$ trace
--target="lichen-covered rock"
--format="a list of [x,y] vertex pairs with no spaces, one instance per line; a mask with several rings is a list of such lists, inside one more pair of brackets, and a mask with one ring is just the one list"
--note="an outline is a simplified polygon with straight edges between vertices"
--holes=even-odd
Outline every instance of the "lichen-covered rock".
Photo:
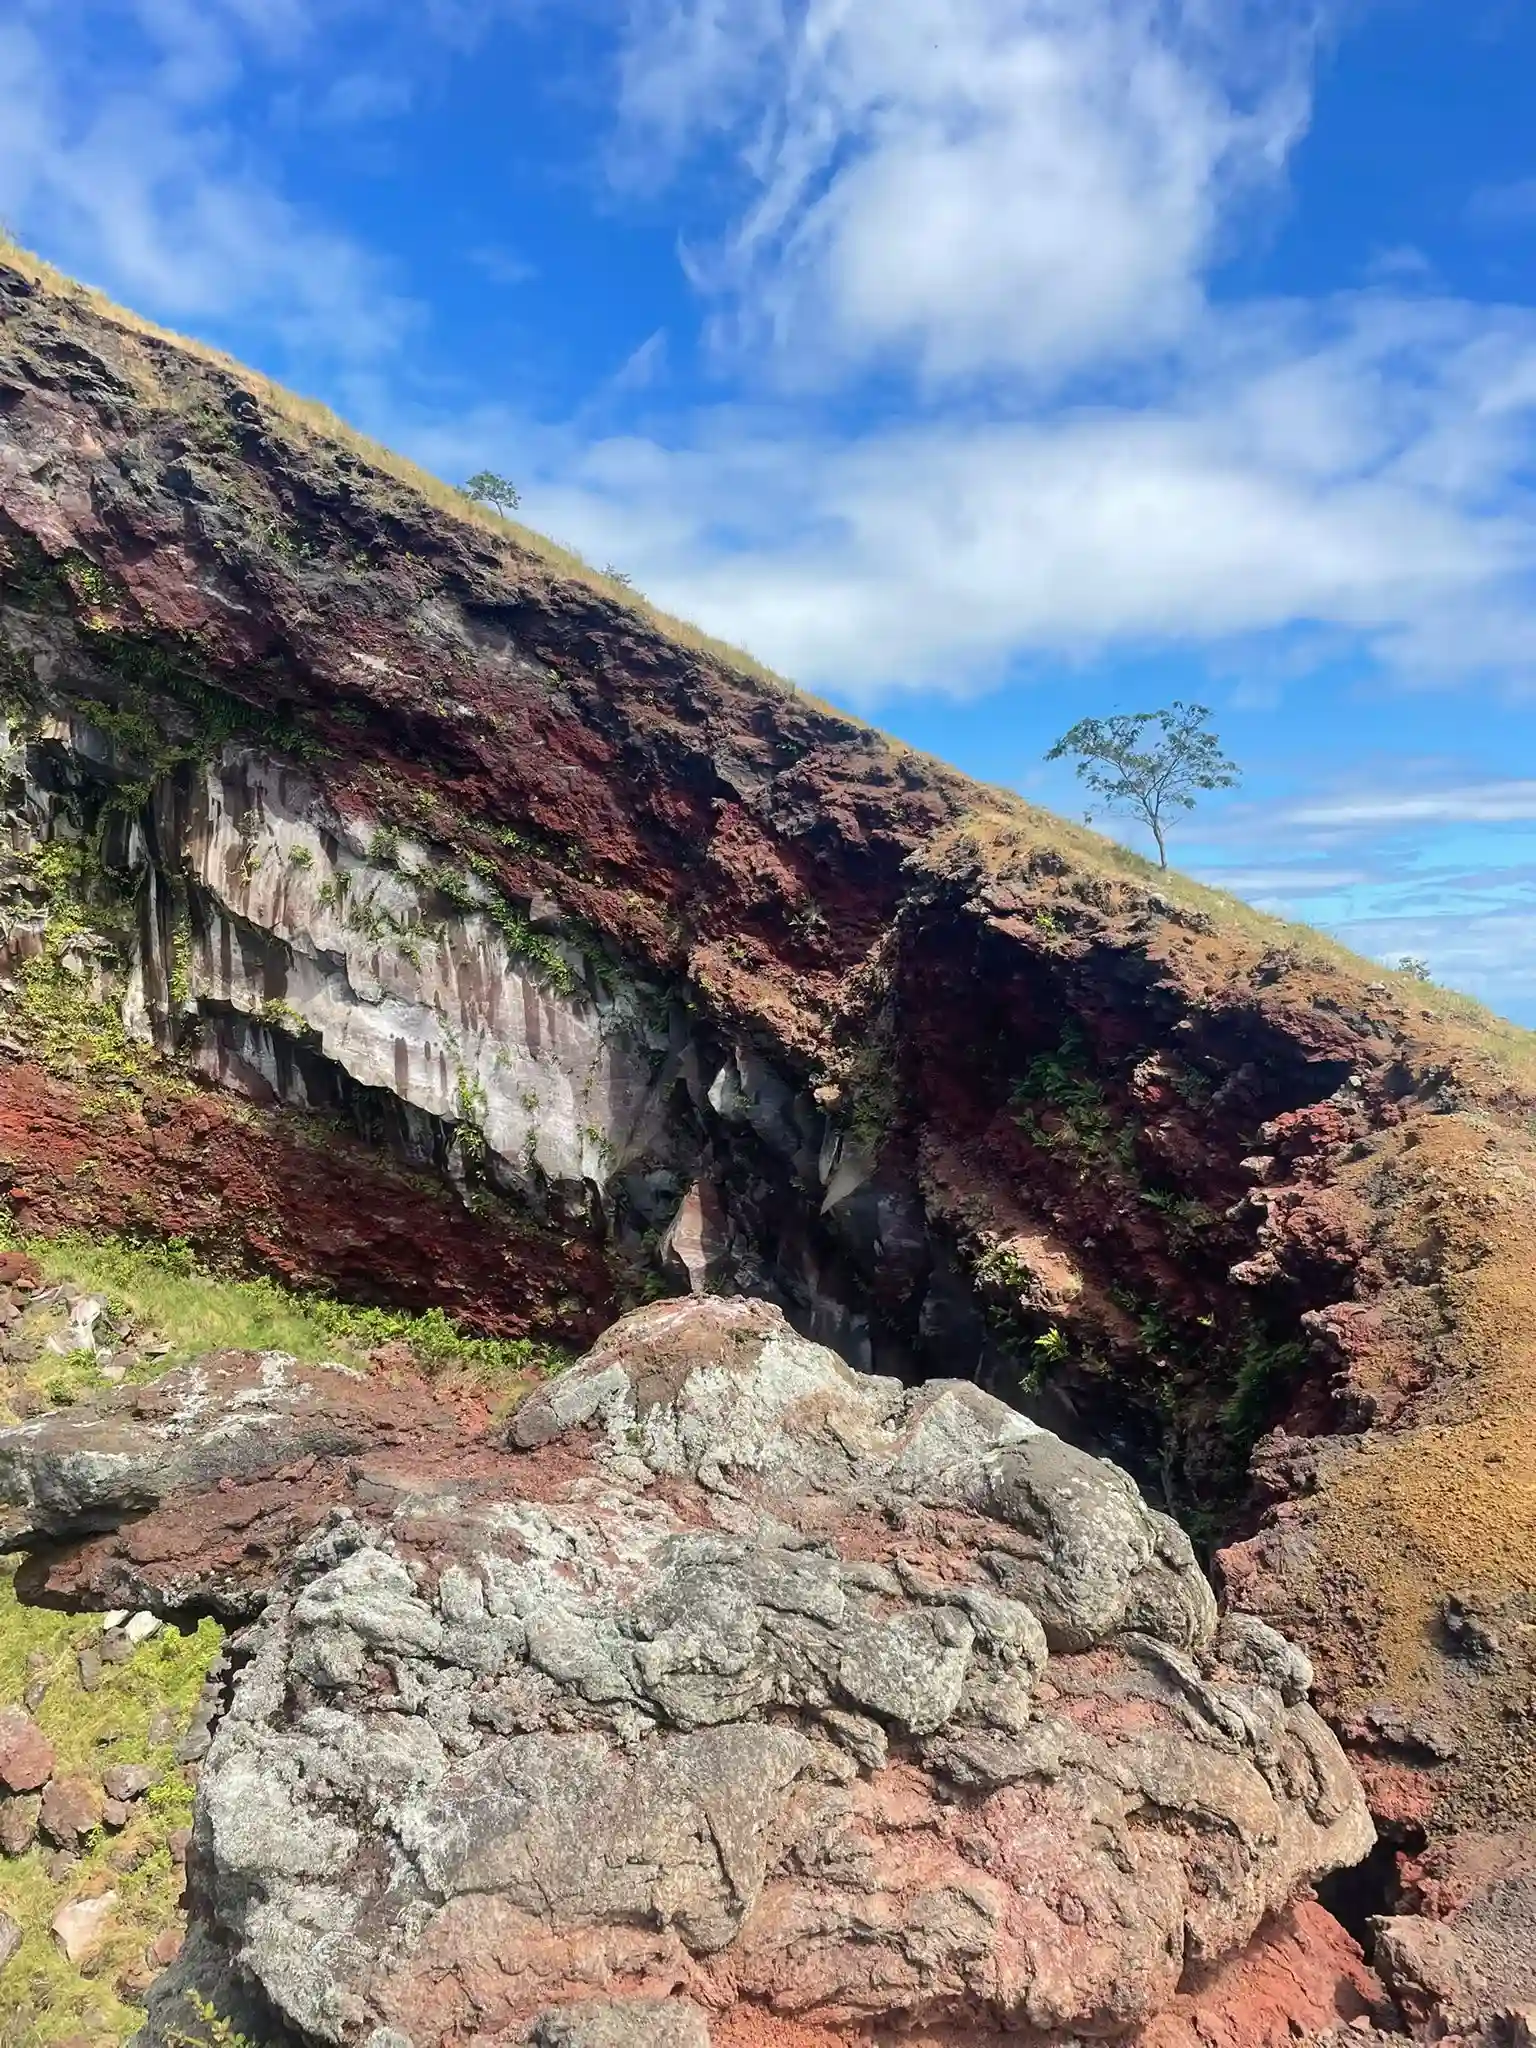
[[[133,1613],[123,1634],[139,1640],[153,1625],[152,1607],[171,1613],[196,1604],[238,1619],[258,1609],[291,1544],[318,1522],[360,1461],[409,1444],[420,1461],[441,1447],[463,1448],[456,1414],[417,1382],[364,1381],[338,1367],[305,1367],[277,1352],[225,1351],[208,1355],[147,1385],[124,1387],[0,1432],[0,1534],[11,1547],[42,1546],[35,1570],[54,1595]],[[0,1720],[0,1782],[5,1782],[6,1731],[20,1725],[15,1713]],[[100,1652],[85,1649],[99,1677]]]
[[620,2003],[584,2003],[549,2012],[535,2022],[531,2037],[533,2048],[710,2048],[708,2029],[702,2014],[688,2002],[670,1999],[663,2001],[624,2001]]
[[0,1434],[0,1488],[13,1534],[59,1537],[113,1524],[173,1496],[195,1493],[216,1479],[262,1469],[318,1452],[356,1451],[369,1436],[366,1410],[354,1404],[328,1402],[316,1389],[334,1385],[339,1374],[329,1369],[312,1378],[293,1370],[294,1361],[279,1353],[220,1352],[97,1407],[51,1412]]
[[[1038,1419],[1086,1417],[1166,1471],[1208,1528],[1247,1535],[1225,1555],[1228,1599],[1302,1644],[1383,1825],[1463,1854],[1465,1834],[1518,1834],[1536,1805],[1530,1725],[1536,1484],[1536,1144],[1529,1050],[1508,1028],[1261,918],[1152,887],[1107,846],[669,632],[651,610],[451,496],[460,516],[266,386],[154,334],[7,250],[0,273],[0,1155],[20,1228],[132,1231],[355,1298],[442,1309],[490,1334],[588,1342],[620,1298],[661,1285],[771,1296],[854,1363],[1015,1386],[1018,1337],[1047,1339]],[[318,1510],[346,1499],[378,1517],[393,1483],[368,1447],[369,1479],[272,1480],[180,1519],[165,1505],[35,1567],[51,1596],[119,1603],[170,1592],[252,1612]],[[1010,1528],[1034,1517],[1053,1570],[1014,1578],[1060,1656],[1115,1617],[1200,1632],[1177,1576],[1141,1559],[1148,1532],[1113,1483],[1043,1445],[1011,1489]],[[1073,1469],[1126,1537],[1113,1555],[1073,1551]],[[1370,1732],[1379,1714],[1457,1730],[1427,1761]],[[1522,2003],[1523,1959],[1488,1994],[1493,2010]],[[0,1264],[0,1359],[10,1293],[38,1276]],[[1268,1685],[1251,1637],[1232,1668]],[[1250,1475],[1251,1434],[1281,1423]]]
[[894,2026],[934,2042],[1135,2032],[1174,2007],[1187,1974],[1228,1959],[1317,1875],[1364,1855],[1373,1831],[1339,1745],[1301,1698],[1299,1663],[1274,1631],[1218,1619],[1186,1540],[1123,1479],[969,1386],[903,1387],[854,1373],[760,1302],[705,1300],[640,1310],[516,1416],[507,1449],[468,1457],[464,1474],[394,1451],[391,1490],[340,1500],[272,1582],[265,1610],[240,1641],[233,1697],[200,1776],[191,1878],[200,1938],[152,1998],[149,2041],[174,2039],[178,2003],[211,1959],[297,2040],[351,2048],[444,2048],[461,2043],[610,2048],[861,2041]]

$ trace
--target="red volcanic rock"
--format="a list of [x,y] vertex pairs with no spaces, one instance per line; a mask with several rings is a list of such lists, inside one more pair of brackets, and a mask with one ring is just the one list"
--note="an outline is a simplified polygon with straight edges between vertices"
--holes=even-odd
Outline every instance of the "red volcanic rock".
[[[1520,1832],[1536,1806],[1530,1589],[1536,1581],[1536,1093],[1528,1040],[1446,998],[1148,873],[1078,829],[966,780],[660,626],[502,524],[448,515],[402,475],[231,370],[71,295],[14,257],[0,264],[0,670],[21,707],[0,840],[22,858],[64,841],[96,862],[77,901],[7,914],[0,988],[0,1185],[23,1232],[83,1227],[185,1239],[203,1254],[354,1299],[442,1309],[487,1334],[589,1341],[621,1302],[679,1286],[773,1297],[853,1361],[910,1381],[952,1374],[1013,1390],[1028,1371],[1040,1413],[1124,1453],[1224,1535],[1230,1596],[1306,1649],[1321,1708],[1356,1750],[1382,1821],[1406,1843]],[[360,1443],[232,1472],[220,1500],[129,1502],[28,1563],[26,1585],[132,1605],[202,1590],[226,1614],[252,1614],[330,1511],[388,1523],[422,1478],[363,1422]],[[12,970],[46,944],[55,907],[92,1027],[41,1031]],[[1380,1705],[1458,1731],[1455,1755],[1406,1752],[1367,1721]],[[494,1450],[464,1447],[454,1502],[495,1496]],[[445,1488],[454,1452],[428,1434],[419,1456]],[[1517,1998],[1489,1965],[1482,1977],[1495,2010]],[[552,1437],[537,1469],[568,1474]]]
[[1376,1951],[1382,1976],[1404,2016],[1427,2038],[1489,2047],[1520,2037],[1513,2015],[1536,2013],[1536,1826],[1515,1833],[1471,1831],[1445,1837],[1417,1857],[1400,1857],[1398,1910],[1376,1921]]
[[28,1253],[17,1251],[0,1251],[0,1288],[11,1288],[23,1293],[32,1291],[41,1285],[41,1272],[35,1260]]
[[47,1783],[54,1769],[54,1752],[51,1744],[32,1718],[17,1706],[0,1707],[0,1785],[13,1794],[35,1791]]
[[1291,2048],[1297,2040],[1314,2041],[1386,2007],[1385,1995],[1376,1974],[1365,1966],[1358,1943],[1315,1901],[1302,1901],[1272,1922],[1245,1952],[1185,1987],[1168,2011],[1146,2028],[1136,2048]]
[[103,1818],[103,1796],[99,1785],[80,1777],[54,1778],[44,1790],[39,1819],[40,1833],[62,1850],[72,1850]]
[[78,1228],[160,1233],[222,1256],[233,1238],[255,1265],[288,1283],[415,1309],[439,1305],[493,1336],[587,1340],[611,1314],[612,1279],[596,1247],[567,1230],[543,1231],[530,1220],[467,1210],[455,1193],[403,1170],[378,1149],[332,1130],[323,1139],[279,1114],[171,1089],[151,1100],[148,1114],[123,1114],[104,1124],[91,1090],[34,1065],[0,1060],[0,1158],[15,1162],[9,1201],[27,1230],[38,1236]]
[[342,1503],[388,1505],[400,1488],[390,1471],[403,1457],[415,1486],[437,1460],[469,1484],[477,1467],[495,1461],[468,1441],[462,1407],[421,1383],[305,1366],[278,1353],[224,1352],[207,1356],[150,1384],[116,1389],[93,1404],[50,1413],[0,1434],[0,1521],[15,1541],[43,1546],[20,1570],[22,1589],[106,1607],[171,1611],[199,1604],[236,1617],[258,1609],[298,1544]]
[[0,1802],[0,1854],[15,1856],[23,1855],[35,1843],[41,1802],[38,1796],[34,1794],[10,1797]]

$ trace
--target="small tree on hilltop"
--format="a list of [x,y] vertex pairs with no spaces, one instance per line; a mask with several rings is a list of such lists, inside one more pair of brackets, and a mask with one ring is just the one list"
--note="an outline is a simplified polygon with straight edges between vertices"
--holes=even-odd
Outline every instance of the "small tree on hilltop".
[[459,487],[461,495],[477,503],[488,505],[505,516],[520,505],[520,493],[509,480],[495,473],[486,470],[477,473]]
[[1076,757],[1076,776],[1111,809],[1137,815],[1152,829],[1162,869],[1167,867],[1166,834],[1170,812],[1193,810],[1197,793],[1232,787],[1241,779],[1237,766],[1222,753],[1217,734],[1208,726],[1209,708],[1177,701],[1163,710],[1080,720],[1053,745],[1045,759]]

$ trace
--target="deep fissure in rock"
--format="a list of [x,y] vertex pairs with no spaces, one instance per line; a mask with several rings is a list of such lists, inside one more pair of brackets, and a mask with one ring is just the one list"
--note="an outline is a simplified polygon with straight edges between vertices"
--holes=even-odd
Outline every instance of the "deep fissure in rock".
[[1316,1886],[1319,1900],[1360,1944],[1368,1962],[1373,1959],[1375,1940],[1375,1919],[1403,1911],[1400,1858],[1420,1855],[1428,1843],[1424,1829],[1416,1824],[1378,1825],[1378,1839],[1365,1859],[1351,1868],[1332,1872]]
[[[969,913],[963,887],[914,897],[898,918],[854,1045],[830,1087],[719,1028],[682,983],[646,982],[610,951],[584,961],[574,999],[608,1003],[607,1042],[632,1042],[647,1128],[616,1126],[613,1095],[590,1103],[563,1173],[535,1156],[549,1126],[533,1094],[522,1156],[487,1137],[487,1084],[445,1024],[436,1090],[413,1085],[417,1046],[397,1036],[390,1078],[359,1078],[345,1046],[391,946],[415,959],[495,903],[467,869],[462,910],[444,854],[423,829],[415,871],[399,868],[400,829],[341,821],[305,767],[210,741],[145,785],[145,724],[160,701],[141,687],[132,716],[90,700],[20,707],[8,779],[12,840],[53,875],[9,952],[47,959],[49,917],[68,907],[89,965],[65,954],[61,970],[122,1004],[133,1031],[250,1101],[337,1122],[413,1170],[447,1178],[467,1204],[503,1203],[535,1229],[583,1238],[609,1269],[599,1313],[685,1284],[776,1299],[799,1328],[860,1366],[913,1380],[942,1374],[976,1379],[1087,1447],[1116,1457],[1208,1545],[1230,1529],[1252,1438],[1284,1409],[1309,1366],[1300,1320],[1338,1291],[1334,1264],[1238,1287],[1231,1275],[1256,1249],[1255,1148],[1274,1119],[1349,1093],[1344,1063],[1306,1058],[1282,1034],[1189,1015],[1146,962],[1090,952],[1058,970]],[[937,1128],[1023,1195],[1018,1245],[971,1233],[916,1134]],[[317,866],[327,868],[338,933],[299,973],[298,930],[261,924]],[[525,1007],[558,1004],[539,968],[507,956]],[[417,886],[411,923],[381,901]],[[495,1039],[497,984],[486,984],[484,1027]],[[287,859],[275,890],[257,867]],[[529,1061],[541,1059],[540,1025],[526,1037]],[[471,953],[450,967],[462,988]]]
[[[492,1337],[585,1347],[626,1303],[681,1292],[766,1295],[855,1364],[911,1382],[944,1373],[979,1382],[1123,1465],[1208,1548],[1234,1534],[1221,1566],[1232,1610],[1270,1617],[1314,1657],[1317,1703],[1352,1750],[1398,1850],[1427,1815],[1423,1893],[1502,1930],[1469,1829],[1525,1827],[1529,1536],[1506,1510],[1529,1479],[1531,1100],[1523,1049],[1497,1021],[1181,882],[735,665],[552,562],[528,538],[447,518],[399,475],[240,379],[0,264],[0,666],[9,847],[0,846],[0,1163],[17,1227],[184,1240],[200,1260],[358,1299],[442,1310]],[[1368,1876],[1340,1905],[1358,1924],[1386,1897]],[[1401,1757],[1372,1730],[1420,1730]]]

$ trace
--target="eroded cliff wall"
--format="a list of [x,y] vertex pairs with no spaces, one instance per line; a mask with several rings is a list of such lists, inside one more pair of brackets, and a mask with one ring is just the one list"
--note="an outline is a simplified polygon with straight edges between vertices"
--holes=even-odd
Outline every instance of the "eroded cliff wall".
[[860,1367],[976,1378],[1122,1460],[1205,1538],[1248,1538],[1228,1559],[1246,1600],[1300,1636],[1403,1852],[1507,1825],[1527,1769],[1536,1477],[1531,1470],[1532,1065],[1524,1037],[1181,882],[686,641],[503,522],[449,513],[342,433],[244,376],[14,267],[0,267],[0,668],[7,702],[1,1143],[14,1211],[30,1226],[136,1227],[361,1297],[443,1306],[486,1331],[582,1342],[631,1301],[686,1290],[763,1294]]

